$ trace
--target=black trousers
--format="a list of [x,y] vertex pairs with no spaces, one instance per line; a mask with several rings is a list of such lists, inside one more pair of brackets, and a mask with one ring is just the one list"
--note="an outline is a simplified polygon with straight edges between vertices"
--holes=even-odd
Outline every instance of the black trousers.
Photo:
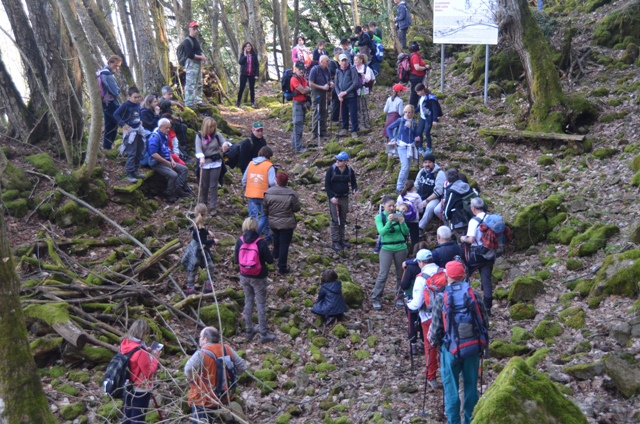
[[240,75],[240,85],[238,93],[237,102],[240,103],[241,101],[244,90],[249,81],[249,87],[250,97],[251,103],[255,103],[255,84],[256,76]]
[[283,229],[277,230],[272,228],[273,238],[274,243],[273,248],[273,255],[276,260],[277,258],[278,271],[285,271],[287,268],[287,264],[289,249],[292,239],[294,229]]

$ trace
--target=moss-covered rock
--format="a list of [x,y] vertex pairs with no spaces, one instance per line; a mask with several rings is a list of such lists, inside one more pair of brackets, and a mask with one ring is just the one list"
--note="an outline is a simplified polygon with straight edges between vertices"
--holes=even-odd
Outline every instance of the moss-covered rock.
[[512,336],[510,340],[513,343],[522,343],[533,338],[533,336],[530,332],[523,328],[518,326],[514,326],[511,328]]
[[514,238],[514,242],[516,249],[521,250],[525,249],[534,244],[545,240],[548,234],[555,226],[559,224],[556,217],[565,210],[562,204],[563,198],[561,195],[552,195],[543,201],[520,209],[515,216],[513,221],[510,225]]
[[528,319],[532,319],[535,317],[536,313],[534,305],[530,304],[521,303],[517,303],[510,307],[509,311],[511,318],[515,321],[519,321]]
[[16,167],[11,163],[11,162],[7,163],[3,173],[0,174],[0,182],[5,190],[16,190],[20,192],[31,190],[33,186],[32,182],[22,170]]
[[567,260],[566,266],[568,270],[573,271],[581,269],[583,267],[583,263],[580,259],[571,258]]
[[[224,337],[229,337],[236,334],[239,316],[235,304],[225,304],[219,303],[218,305],[220,312],[220,316],[222,323]],[[218,309],[215,304],[208,306],[200,307],[200,317],[205,324],[211,326],[218,327]]]
[[531,352],[529,347],[518,344],[509,343],[503,340],[495,340],[490,343],[489,350],[491,356],[498,359],[509,358],[514,356],[525,355]]
[[330,217],[328,213],[316,212],[313,216],[303,221],[306,227],[315,231],[325,231],[329,227],[330,223]]
[[579,307],[571,307],[560,312],[558,316],[564,325],[571,328],[576,329],[580,329],[585,327],[586,313]]
[[57,167],[53,159],[49,154],[45,153],[41,153],[26,157],[25,160],[28,163],[32,165],[40,172],[47,175],[51,176],[55,176],[57,172]]
[[598,361],[593,363],[572,365],[573,366],[568,366],[563,369],[563,372],[579,380],[590,380],[597,376],[604,374],[604,366],[602,362]]
[[59,208],[55,213],[55,220],[58,225],[62,227],[68,227],[72,225],[80,225],[86,223],[90,217],[89,211],[85,208],[81,207],[73,200],[69,200]]
[[513,358],[501,372],[474,409],[473,422],[477,424],[554,424],[558,423],[569,424],[584,424],[588,422],[581,410],[561,393],[550,379],[544,374],[527,365],[522,358]]
[[25,199],[15,199],[17,200],[4,201],[4,205],[7,210],[8,214],[15,217],[20,218],[24,217],[28,212],[28,201]]
[[593,36],[595,43],[601,46],[613,47],[619,44],[625,45],[631,41],[624,42],[627,40],[640,40],[640,9],[637,2],[628,2],[626,6],[619,9],[597,22]]
[[595,157],[601,160],[609,158],[620,152],[617,149],[608,147],[604,147],[604,148],[597,149],[593,151],[594,158]]
[[616,256],[612,255],[608,256],[603,263],[602,267],[597,274],[589,296],[614,295],[619,295],[631,298],[635,298],[639,292],[638,282],[640,281],[640,259],[636,259],[635,254],[640,251],[634,250]]
[[640,365],[634,357],[625,352],[615,352],[606,356],[603,360],[605,371],[613,381],[615,386],[622,395],[627,398],[640,394]]
[[349,331],[341,324],[337,324],[332,330],[332,334],[338,338],[345,338],[349,336]]
[[581,257],[586,256],[590,256],[606,246],[608,239],[620,233],[620,231],[618,227],[614,225],[606,225],[597,223],[583,233],[573,238],[570,244],[569,256],[577,256]]
[[254,376],[259,379],[263,381],[276,381],[277,377],[276,373],[273,370],[269,369],[259,369],[254,372]]
[[82,402],[78,402],[73,404],[65,405],[60,408],[60,414],[63,419],[68,420],[73,420],[77,418],[81,415],[85,413],[86,409],[86,405]]
[[543,320],[537,325],[533,332],[535,337],[542,340],[558,336],[558,335],[562,334],[563,330],[561,326],[557,323],[549,320]]
[[528,275],[517,277],[511,284],[509,291],[508,299],[510,303],[527,302],[533,301],[537,295],[544,293],[544,285],[542,280],[537,277]]
[[370,354],[368,350],[356,350],[353,354],[354,357],[361,360],[370,358]]
[[549,166],[554,164],[555,162],[552,156],[547,155],[543,155],[539,157],[537,161],[538,165],[543,166]]

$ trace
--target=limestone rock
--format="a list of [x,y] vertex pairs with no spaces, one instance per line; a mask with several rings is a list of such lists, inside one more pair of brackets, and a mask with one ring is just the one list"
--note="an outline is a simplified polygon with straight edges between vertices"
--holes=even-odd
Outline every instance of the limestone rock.
[[627,344],[630,339],[631,335],[631,326],[626,322],[616,322],[611,325],[609,332],[609,336],[615,339],[618,344],[623,346]]
[[604,371],[604,365],[600,361],[588,364],[582,364],[570,366],[564,368],[564,372],[569,375],[579,380],[592,380],[595,376],[602,375]]
[[612,379],[615,386],[624,397],[629,398],[640,393],[640,364],[629,354],[621,352],[618,352],[607,355],[603,360],[606,372]]

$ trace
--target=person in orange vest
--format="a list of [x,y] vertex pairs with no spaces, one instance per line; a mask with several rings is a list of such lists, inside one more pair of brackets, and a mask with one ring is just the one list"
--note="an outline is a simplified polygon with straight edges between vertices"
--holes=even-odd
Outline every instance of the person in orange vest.
[[248,199],[248,215],[255,217],[258,221],[258,230],[257,230],[259,237],[264,231],[264,240],[270,243],[273,238],[268,223],[268,219],[264,212],[264,195],[268,188],[276,185],[276,169],[270,160],[273,155],[273,151],[269,146],[265,146],[260,149],[257,157],[251,161],[244,174],[242,180],[243,187],[245,187],[245,195]]
[[199,343],[200,348],[185,364],[184,373],[190,385],[188,397],[188,403],[191,408],[193,422],[214,422],[222,404],[228,404],[233,398],[232,393],[228,398],[222,395],[222,401],[215,393],[217,369],[216,362],[212,355],[218,358],[230,359],[235,366],[238,377],[248,369],[246,362],[227,344],[223,346],[220,342],[220,335],[216,327],[206,327],[200,332]]

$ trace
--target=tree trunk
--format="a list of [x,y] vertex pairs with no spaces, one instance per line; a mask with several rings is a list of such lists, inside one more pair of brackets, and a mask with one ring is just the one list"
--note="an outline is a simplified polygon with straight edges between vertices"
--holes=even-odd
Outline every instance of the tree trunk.
[[208,16],[211,29],[211,61],[218,76],[221,84],[224,90],[227,91],[229,87],[229,75],[224,66],[220,66],[223,62],[221,52],[221,44],[219,34],[220,11],[222,6],[218,0],[214,0],[212,7],[208,8]]
[[71,0],[57,0],[57,2],[69,32],[74,40],[78,51],[79,57],[84,73],[90,100],[90,110],[91,120],[85,161],[82,172],[83,177],[87,179],[91,176],[96,165],[99,148],[101,140],[101,135],[103,122],[102,107],[102,103],[97,80],[94,76],[94,70],[96,66],[94,62],[90,44],[84,31],[80,25],[70,3]]
[[433,13],[432,6],[431,2],[424,0],[418,0],[418,1],[407,3],[409,7],[409,10],[419,17],[424,21],[433,22]]
[[[132,28],[132,24],[125,0],[116,0],[117,9],[122,29],[124,33],[125,44],[128,55],[128,62],[133,70],[132,75],[134,80],[132,85],[136,85],[142,83],[142,72],[136,49]],[[123,60],[127,61],[127,57],[122,56]]]
[[259,56],[261,67],[259,78],[261,82],[266,81],[268,76],[268,60],[266,34],[264,32],[259,0],[247,0],[247,9],[249,22],[253,23],[249,27],[249,39],[254,40],[254,45]]
[[107,26],[112,28],[114,24],[112,17],[112,9],[109,3],[109,0],[98,0],[97,5],[100,11],[104,17]]
[[552,60],[552,55],[548,44],[529,8],[526,0],[499,0],[498,20],[500,27],[500,33],[504,35],[519,55],[525,72],[529,101],[531,106],[529,120],[527,129],[531,131],[554,132],[562,132],[566,114],[564,106],[564,98],[558,73]]
[[[298,44],[297,43],[297,39],[299,36],[299,0],[294,0],[294,43]],[[286,4],[288,2],[285,0],[282,1]]]
[[[192,9],[191,0],[182,0],[181,2],[177,0],[173,0],[173,10],[176,20],[176,25],[178,37],[180,41],[188,35],[188,25],[192,19]],[[211,7],[215,7],[215,3],[214,5]]]
[[142,83],[138,82],[142,92],[148,93],[153,92],[159,92],[162,86],[167,85],[162,73],[157,56],[157,48],[151,25],[151,18],[148,0],[137,0],[131,2],[132,8],[132,20],[137,43],[139,61],[142,65]]
[[20,93],[16,87],[2,60],[2,53],[0,50],[0,110],[7,115],[9,123],[10,136],[22,141],[26,141],[30,133],[34,123],[34,118],[27,108],[23,101]]
[[360,25],[359,13],[358,12],[358,0],[351,0],[352,14],[354,23],[354,27]]
[[239,17],[242,30],[242,39],[247,41],[251,41],[255,48],[256,44],[255,44],[254,40],[251,40],[249,26],[249,18],[248,9],[249,7],[247,2],[251,0],[243,0],[236,3],[238,10],[237,16]]
[[[277,27],[278,37],[280,40],[280,45],[282,50],[283,68],[293,68],[293,63],[291,57],[291,43],[290,30],[288,22],[288,5],[286,0],[273,0],[274,18],[275,26]],[[274,57],[277,53],[274,47]]]
[[394,48],[400,54],[403,50],[401,43],[400,43],[394,18],[395,16],[393,5],[393,0],[387,0],[387,10],[390,21],[390,27]]
[[234,30],[233,26],[229,22],[224,4],[222,0],[214,0],[214,4],[218,3],[220,10],[220,21],[227,36],[227,40],[231,48],[233,56],[238,59],[240,51],[240,46],[237,40]]
[[[0,402],[3,406],[0,410],[0,423],[11,423],[26,424],[33,423],[54,424],[58,422],[50,411],[29,345],[27,331],[20,300],[20,283],[15,272],[15,266],[7,237],[3,214],[0,214],[0,280]],[[0,174],[4,172],[7,160],[3,153],[0,149]]]
[[102,56],[109,57],[113,52],[95,26],[89,15],[87,9],[79,1],[76,5],[77,17],[79,17],[82,27],[86,29],[86,36],[89,40],[89,45],[94,72],[101,68]]
[[161,71],[165,81],[170,81],[171,78],[169,56],[169,43],[166,32],[166,24],[164,16],[165,13],[164,8],[159,0],[154,0],[150,3],[153,20],[153,27],[156,33],[155,41],[156,41],[157,56],[159,61],[160,71]]

